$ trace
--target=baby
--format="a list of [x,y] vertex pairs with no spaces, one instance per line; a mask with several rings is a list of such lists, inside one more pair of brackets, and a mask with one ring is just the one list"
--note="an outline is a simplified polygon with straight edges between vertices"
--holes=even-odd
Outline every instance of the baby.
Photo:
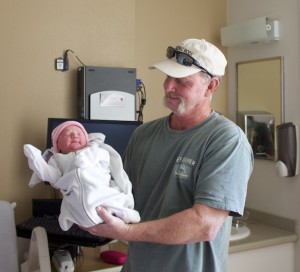
[[28,159],[29,168],[34,171],[28,186],[32,187],[42,181],[47,181],[55,188],[60,189],[63,196],[59,218],[59,224],[63,230],[68,230],[74,223],[83,227],[89,227],[104,222],[97,213],[95,208],[98,206],[104,206],[109,212],[122,219],[127,223],[135,223],[140,221],[139,213],[133,209],[134,205],[134,201],[132,193],[132,186],[126,173],[123,169],[123,164],[120,155],[110,146],[104,143],[105,136],[101,133],[95,133],[87,134],[86,130],[79,122],[73,121],[66,121],[55,128],[52,133],[52,143],[53,147],[45,152],[43,157],[40,150],[29,144],[24,145],[24,153]]

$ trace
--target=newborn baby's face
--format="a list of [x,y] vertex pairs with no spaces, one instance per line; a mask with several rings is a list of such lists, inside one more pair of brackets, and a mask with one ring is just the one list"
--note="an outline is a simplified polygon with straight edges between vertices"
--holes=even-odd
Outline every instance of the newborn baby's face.
[[87,146],[87,142],[85,136],[83,132],[79,127],[75,126],[67,126],[62,132],[59,136],[57,141],[58,149],[61,153],[65,154],[79,150]]

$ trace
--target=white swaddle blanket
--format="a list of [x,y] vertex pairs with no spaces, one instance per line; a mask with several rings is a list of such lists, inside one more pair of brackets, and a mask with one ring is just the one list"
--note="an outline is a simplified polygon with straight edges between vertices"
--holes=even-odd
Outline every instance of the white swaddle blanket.
[[103,206],[110,212],[123,220],[127,223],[136,223],[140,221],[140,215],[134,208],[134,199],[132,193],[132,185],[126,173],[123,168],[123,164],[120,155],[110,146],[104,143],[104,135],[100,133],[89,134],[90,141],[87,147],[81,150],[64,154],[51,151],[53,155],[49,158],[48,164],[41,155],[41,151],[30,145],[24,145],[24,153],[28,157],[30,167],[34,172],[29,184],[30,188],[42,180],[49,181],[52,186],[60,190],[64,196],[63,197],[59,219],[60,226],[64,230],[68,230],[74,223],[84,227],[88,227],[104,222],[98,215],[95,208],[98,206]]
[[17,243],[16,228],[15,223],[14,208],[16,207],[16,203],[10,203],[6,201],[0,201],[0,272],[19,272],[18,263],[18,256]]

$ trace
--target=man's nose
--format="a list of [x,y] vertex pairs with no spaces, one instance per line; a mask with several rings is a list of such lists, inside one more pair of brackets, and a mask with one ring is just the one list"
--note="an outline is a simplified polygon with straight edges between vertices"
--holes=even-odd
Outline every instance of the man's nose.
[[175,90],[175,79],[171,77],[167,77],[165,80],[164,84],[164,88],[165,92],[170,92]]

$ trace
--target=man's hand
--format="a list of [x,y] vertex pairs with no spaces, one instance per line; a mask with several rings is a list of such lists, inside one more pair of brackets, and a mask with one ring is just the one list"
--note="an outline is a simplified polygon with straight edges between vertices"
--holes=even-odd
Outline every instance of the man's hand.
[[104,208],[100,206],[99,205],[96,209],[96,210],[99,216],[102,218],[104,222],[100,224],[90,227],[86,228],[80,227],[83,229],[89,232],[94,235],[99,236],[107,237],[107,238],[123,240],[127,241],[127,236],[129,232],[130,226],[129,224],[124,223],[124,221],[117,217],[112,215]]

